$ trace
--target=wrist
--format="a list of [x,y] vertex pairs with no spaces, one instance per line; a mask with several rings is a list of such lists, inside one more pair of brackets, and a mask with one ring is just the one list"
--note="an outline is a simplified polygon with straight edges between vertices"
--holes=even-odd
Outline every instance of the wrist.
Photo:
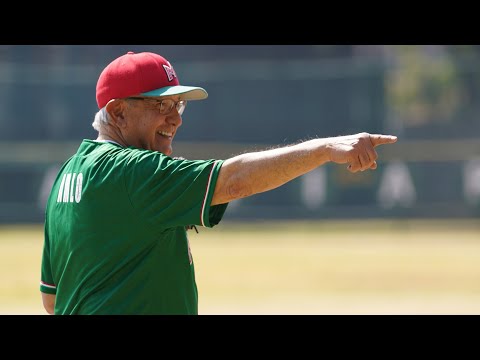
[[332,142],[328,139],[330,138],[324,138],[326,139],[321,139],[321,142],[319,147],[320,149],[320,156],[322,160],[323,163],[330,162],[332,161],[332,155],[333,147]]

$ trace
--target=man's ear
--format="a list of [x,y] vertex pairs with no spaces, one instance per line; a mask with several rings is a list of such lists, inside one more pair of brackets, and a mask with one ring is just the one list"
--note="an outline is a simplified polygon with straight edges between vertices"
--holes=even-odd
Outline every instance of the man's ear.
[[106,110],[109,114],[113,123],[119,127],[124,127],[126,126],[125,115],[126,105],[125,101],[119,100],[115,100],[110,102],[106,105]]

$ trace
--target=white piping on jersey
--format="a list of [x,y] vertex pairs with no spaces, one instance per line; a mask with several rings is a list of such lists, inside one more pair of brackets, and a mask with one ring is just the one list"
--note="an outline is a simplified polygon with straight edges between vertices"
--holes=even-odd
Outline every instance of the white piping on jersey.
[[214,163],[211,170],[208,181],[204,198],[201,213],[201,220],[202,226],[206,227],[204,220],[204,215],[206,204],[207,197],[209,192],[209,189],[211,182],[213,171],[215,169],[216,163],[220,160],[218,160],[214,162]]
[[40,281],[40,283],[41,285],[49,288],[56,289],[56,286],[48,284],[42,281]]

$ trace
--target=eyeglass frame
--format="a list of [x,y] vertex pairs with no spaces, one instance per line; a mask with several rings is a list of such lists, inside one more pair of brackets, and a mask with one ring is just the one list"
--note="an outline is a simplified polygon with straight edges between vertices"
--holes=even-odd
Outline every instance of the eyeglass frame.
[[175,107],[179,115],[182,115],[186,107],[188,101],[184,100],[175,101],[172,99],[158,99],[151,97],[128,97],[124,99],[141,100],[147,100],[156,102],[156,105],[162,106],[163,101],[171,101],[173,104],[167,112],[161,112],[158,107],[157,109],[161,115],[166,115],[170,114],[174,107]]

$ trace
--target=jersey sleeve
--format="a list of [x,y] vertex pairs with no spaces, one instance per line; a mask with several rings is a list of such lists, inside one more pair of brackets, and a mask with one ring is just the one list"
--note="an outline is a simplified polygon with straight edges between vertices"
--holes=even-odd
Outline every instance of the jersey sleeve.
[[[41,270],[40,291],[49,294],[56,294],[56,286],[54,282],[51,268],[50,255],[50,244],[48,236],[45,230],[44,241],[42,259],[41,266]],[[46,230],[48,225],[46,219],[45,228]]]
[[133,157],[125,168],[125,185],[132,205],[137,213],[148,222],[158,227],[168,228],[178,226],[197,225],[207,227],[213,227],[221,221],[228,204],[222,204],[210,207],[217,179],[223,160],[195,160],[175,159],[156,152],[151,152]]

